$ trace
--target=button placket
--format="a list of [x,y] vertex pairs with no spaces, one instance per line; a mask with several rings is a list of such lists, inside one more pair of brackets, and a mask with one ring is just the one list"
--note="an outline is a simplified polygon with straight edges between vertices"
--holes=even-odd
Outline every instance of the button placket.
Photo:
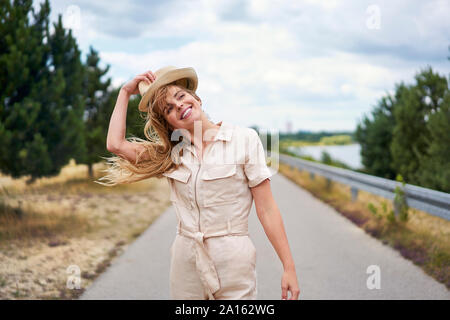
[[216,138],[215,140],[210,142],[203,151],[202,155],[202,159],[200,159],[195,148],[193,148],[193,153],[198,162],[198,167],[196,173],[197,171],[193,184],[194,182],[194,191],[195,197],[194,199],[195,205],[198,211],[198,227],[199,231],[202,231],[201,224],[201,211],[199,203],[199,191],[198,193],[199,184],[198,179],[199,181],[199,175],[203,174],[202,168],[204,167],[204,163],[207,162],[207,157],[214,145],[215,142],[216,144]]

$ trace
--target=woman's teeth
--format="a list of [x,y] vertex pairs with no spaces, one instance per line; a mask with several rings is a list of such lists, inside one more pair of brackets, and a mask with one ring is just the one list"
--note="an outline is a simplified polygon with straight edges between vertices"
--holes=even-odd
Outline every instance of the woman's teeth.
[[186,109],[186,111],[182,114],[181,119],[182,120],[187,117],[191,114],[191,111],[192,107],[188,107],[190,108]]

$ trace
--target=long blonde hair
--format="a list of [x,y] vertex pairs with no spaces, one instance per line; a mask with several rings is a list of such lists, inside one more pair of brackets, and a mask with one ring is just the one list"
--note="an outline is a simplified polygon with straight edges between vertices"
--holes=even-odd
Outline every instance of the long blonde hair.
[[[162,111],[166,103],[167,92],[170,85],[178,85],[173,82],[161,87],[157,91],[149,109],[146,115],[146,120],[144,128],[144,134],[148,141],[135,136],[127,138],[128,141],[139,144],[145,147],[143,151],[137,154],[135,164],[119,156],[101,157],[106,160],[107,169],[101,171],[109,173],[106,175],[93,182],[106,186],[114,186],[120,184],[127,184],[153,177],[162,178],[164,172],[169,171],[178,167],[180,162],[180,152],[174,152],[175,156],[175,163],[172,158],[172,151],[179,141],[171,141],[173,129],[164,117]],[[197,100],[201,102],[201,99],[191,90],[183,87],[182,89],[190,94]],[[149,155],[149,159],[144,161],[139,160],[145,152]],[[105,183],[99,181],[107,181]]]

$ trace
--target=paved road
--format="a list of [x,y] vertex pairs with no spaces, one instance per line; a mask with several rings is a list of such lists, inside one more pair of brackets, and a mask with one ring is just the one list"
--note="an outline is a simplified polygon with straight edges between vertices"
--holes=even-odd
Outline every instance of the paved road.
[[[272,179],[272,190],[283,217],[291,249],[294,255],[301,292],[300,299],[450,299],[450,290],[426,274],[411,262],[405,259],[396,251],[376,240],[342,216],[331,207],[315,198],[280,174],[275,174]],[[114,259],[111,265],[84,293],[79,299],[169,299],[169,266],[170,258],[169,249],[176,234],[176,221],[174,209],[170,208],[157,219],[121,256]],[[253,206],[249,222],[249,231],[257,250],[258,299],[281,299],[281,283],[282,265],[264,232]],[[370,275],[366,272],[369,265],[377,265],[380,269],[380,289],[367,289],[367,280]]]

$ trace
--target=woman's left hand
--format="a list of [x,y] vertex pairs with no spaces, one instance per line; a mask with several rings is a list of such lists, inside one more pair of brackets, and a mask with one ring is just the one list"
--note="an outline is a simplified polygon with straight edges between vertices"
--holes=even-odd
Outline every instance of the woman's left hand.
[[291,292],[291,296],[288,300],[298,300],[299,295],[300,291],[295,270],[285,270],[282,276],[281,284],[282,292],[282,300],[287,300],[289,291]]

